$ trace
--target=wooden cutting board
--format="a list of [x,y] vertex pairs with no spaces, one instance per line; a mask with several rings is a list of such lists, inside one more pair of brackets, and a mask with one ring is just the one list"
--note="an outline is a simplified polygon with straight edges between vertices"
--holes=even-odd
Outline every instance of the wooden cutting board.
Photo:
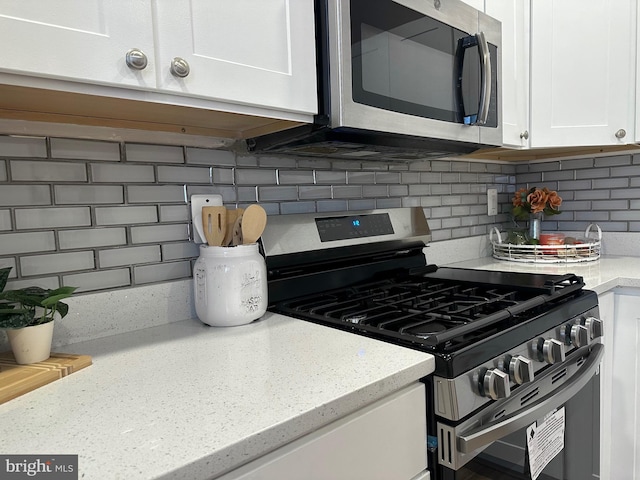
[[48,360],[28,365],[20,365],[16,364],[13,354],[9,352],[2,352],[0,356],[0,404],[4,403],[23,394],[75,372],[92,364],[91,356],[59,353],[52,353]]

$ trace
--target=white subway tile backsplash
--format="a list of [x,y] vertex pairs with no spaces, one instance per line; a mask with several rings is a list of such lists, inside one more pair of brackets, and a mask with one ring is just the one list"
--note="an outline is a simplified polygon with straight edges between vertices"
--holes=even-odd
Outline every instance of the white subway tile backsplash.
[[154,223],[158,221],[157,206],[117,206],[115,207],[96,207],[95,210],[96,225],[100,226],[113,225],[138,224],[145,223]]
[[195,194],[212,194],[221,195],[224,203],[235,203],[237,200],[237,195],[236,188],[229,186],[221,186],[187,185],[186,191],[188,199]]
[[186,203],[184,186],[179,185],[130,185],[126,187],[128,202],[133,203],[177,203],[181,202]]
[[236,157],[234,152],[222,150],[208,149],[190,147],[186,147],[186,163],[189,164],[212,165],[225,166],[235,166],[235,161]]
[[54,207],[52,208],[22,209],[15,209],[15,213],[16,229],[32,229],[62,227],[85,226],[91,225],[90,211],[89,207]]
[[151,245],[147,246],[131,247],[101,250],[98,253],[98,260],[100,268],[104,268],[139,264],[157,262],[161,262],[161,251],[159,245]]
[[299,158],[297,162],[299,169],[331,169],[331,162],[325,159],[309,158]]
[[20,258],[21,273],[25,276],[53,274],[52,273],[82,270],[86,270],[95,268],[94,255],[92,251],[86,251],[82,252],[60,253],[41,255],[25,256]]
[[63,284],[70,286],[78,286],[77,293],[115,288],[120,287],[131,286],[130,269],[116,269],[114,270],[108,270],[67,275],[63,275]]
[[417,184],[415,185],[409,185],[409,195],[414,196],[418,196],[429,195],[431,191],[431,189],[437,186],[438,185],[429,185]]
[[585,179],[607,178],[611,176],[610,169],[608,168],[589,168],[591,169],[580,170],[576,170],[575,175],[576,180]]
[[46,251],[52,251],[56,249],[54,232],[50,231],[43,231],[39,232],[11,233],[0,234],[0,255],[7,255]]
[[631,155],[621,155],[619,156],[612,156],[595,158],[594,161],[595,167],[609,166],[630,165],[632,160]]
[[3,136],[0,136],[0,157],[26,157],[43,158],[47,157],[46,138],[42,137]]
[[113,164],[106,163],[102,164],[91,164],[90,167],[92,181],[102,183],[136,183],[155,182],[154,166],[150,165]]
[[12,181],[39,181],[62,182],[86,182],[87,178],[86,166],[80,163],[40,161],[14,160],[10,162],[11,175]]
[[58,232],[59,245],[61,250],[88,248],[108,246],[123,245],[127,243],[125,228],[100,228],[98,229],[64,230]]
[[109,161],[120,161],[120,147],[119,143],[87,140],[51,138],[51,157],[56,158]]
[[138,144],[128,144],[125,145],[125,154],[127,162],[169,163],[184,163],[184,154],[183,147],[173,146]]
[[[190,242],[182,242],[178,243],[170,243],[162,245],[162,261],[183,259],[190,258],[194,258],[199,256],[199,247],[197,244]],[[135,263],[141,263],[140,261]]]
[[362,185],[362,193],[363,197],[387,197],[390,193],[391,189],[395,187],[399,187],[399,185]]
[[131,243],[135,244],[144,243],[156,243],[170,241],[188,240],[188,232],[187,225],[183,224],[171,224],[167,225],[140,226],[131,227]]
[[51,205],[51,194],[49,185],[9,185],[2,185],[0,189],[0,207],[13,206],[28,206]]
[[8,179],[6,167],[6,163],[4,160],[0,160],[0,182],[4,182]]
[[640,198],[640,188],[628,188],[630,189],[618,190],[611,190],[611,198],[614,199],[626,198],[627,199],[636,198]]
[[134,267],[134,279],[136,284],[143,284],[155,282],[168,281],[183,278],[187,278],[191,276],[191,265],[189,261],[181,261],[179,262],[169,262],[161,264],[138,266]]
[[237,187],[237,198],[238,202],[256,202],[258,197],[258,187]]
[[190,210],[188,206],[184,205],[161,205],[160,208],[160,222],[184,222],[190,220]]
[[12,230],[12,227],[11,214],[10,210],[0,210],[0,231]]
[[84,205],[91,204],[114,204],[123,203],[124,199],[123,187],[119,185],[54,185],[54,194],[55,202],[62,205],[69,204],[80,204]]
[[263,168],[296,168],[296,159],[292,157],[264,157],[260,156],[262,157],[258,157],[258,165]]
[[158,182],[167,183],[178,183],[211,184],[211,169],[203,167],[192,167],[158,166],[157,169]]

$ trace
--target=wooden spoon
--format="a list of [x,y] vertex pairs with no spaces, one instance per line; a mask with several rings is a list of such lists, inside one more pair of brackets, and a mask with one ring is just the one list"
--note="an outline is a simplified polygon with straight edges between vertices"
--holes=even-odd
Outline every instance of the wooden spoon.
[[255,243],[261,236],[266,226],[267,216],[264,208],[259,205],[254,204],[247,207],[242,217],[241,227],[242,231],[242,238],[243,244],[248,244]]
[[236,220],[233,227],[232,240],[231,245],[242,245],[243,243],[242,227],[243,215],[239,215]]
[[202,220],[204,233],[208,244],[211,246],[221,246],[225,237],[227,225],[227,219],[226,221],[227,212],[226,208],[222,206],[206,206],[202,208]]

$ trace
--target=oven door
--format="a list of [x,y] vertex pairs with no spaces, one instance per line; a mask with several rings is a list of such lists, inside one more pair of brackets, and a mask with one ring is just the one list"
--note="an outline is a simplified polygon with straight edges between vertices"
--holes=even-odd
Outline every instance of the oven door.
[[[330,37],[335,38],[330,57],[331,73],[331,126],[356,128],[376,131],[501,145],[502,135],[499,125],[499,55],[501,36],[500,23],[457,0],[430,2],[411,0],[334,0],[329,2],[335,10],[329,17],[336,20],[329,28]],[[337,30],[340,34],[332,35],[331,30]]]
[[[483,411],[455,427],[438,422],[438,441],[437,458],[431,458],[431,465],[438,463],[433,477],[437,480],[518,480],[531,479],[529,454],[526,447],[527,428],[535,422],[541,420],[551,413],[564,408],[564,448],[542,471],[538,478],[542,480],[586,480],[599,478],[599,402],[600,396],[598,371],[604,348],[599,342],[591,347],[584,347],[571,354],[563,364],[552,367],[526,389],[516,389],[508,399],[494,403],[488,411]],[[554,385],[551,392],[538,396],[539,392],[547,390],[548,383]]]

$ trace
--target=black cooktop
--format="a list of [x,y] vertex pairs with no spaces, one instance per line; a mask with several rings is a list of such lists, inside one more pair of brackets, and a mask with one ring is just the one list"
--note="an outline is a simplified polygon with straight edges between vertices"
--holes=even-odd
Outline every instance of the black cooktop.
[[492,357],[549,329],[597,304],[590,292],[583,290],[582,278],[572,275],[556,276],[431,267],[411,274],[405,272],[382,276],[350,286],[316,293],[278,303],[272,307],[273,311],[370,336],[430,352],[436,355],[436,373],[445,376],[454,376]]

